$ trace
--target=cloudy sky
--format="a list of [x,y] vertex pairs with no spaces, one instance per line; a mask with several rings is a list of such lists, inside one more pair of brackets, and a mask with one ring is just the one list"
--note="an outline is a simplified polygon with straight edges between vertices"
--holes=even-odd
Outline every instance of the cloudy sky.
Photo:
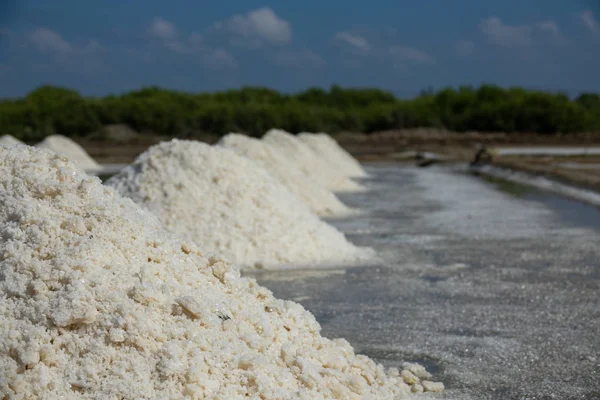
[[600,91],[600,1],[594,0],[420,0],[320,0],[263,2],[234,0],[215,2],[192,0],[109,0],[97,1],[65,0],[57,1],[9,0],[0,2],[0,97],[20,96],[39,85],[48,83],[70,87],[89,95],[115,93],[150,85],[193,91],[215,90],[250,85],[268,86],[285,91],[298,91],[310,86],[327,87],[331,85],[380,87],[404,97],[414,96],[422,89],[488,82],[505,86],[518,85],[534,89],[561,90],[574,94],[581,91]]

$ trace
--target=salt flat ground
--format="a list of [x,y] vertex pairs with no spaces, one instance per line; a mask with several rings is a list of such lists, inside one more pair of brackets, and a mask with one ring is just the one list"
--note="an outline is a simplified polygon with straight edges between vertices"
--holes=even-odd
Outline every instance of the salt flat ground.
[[313,271],[258,272],[252,274],[279,297],[297,300],[314,313],[327,337],[345,337],[359,351],[391,367],[408,360],[423,363],[448,389],[440,398],[459,399],[600,399],[600,209],[554,195],[518,186],[494,184],[449,168],[420,169],[390,164],[368,165],[370,192],[340,196],[348,205],[364,209],[363,215],[332,222],[357,244],[376,247],[383,259],[379,266]]
[[585,147],[581,146],[578,147],[574,146],[520,146],[518,147],[498,147],[494,148],[494,152],[498,155],[506,156],[513,155],[522,155],[559,156],[568,156],[591,155],[600,155],[600,147],[596,146],[589,146]]

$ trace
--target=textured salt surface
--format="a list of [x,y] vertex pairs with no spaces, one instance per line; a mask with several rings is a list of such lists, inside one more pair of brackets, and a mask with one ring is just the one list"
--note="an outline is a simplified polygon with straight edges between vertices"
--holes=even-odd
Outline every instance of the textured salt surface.
[[[299,299],[321,323],[325,335],[343,336],[362,352],[390,366],[407,359],[425,362],[450,389],[442,395],[444,399],[477,400],[512,399],[597,399],[600,392],[599,368],[600,296],[600,214],[597,208],[534,190],[508,194],[497,190],[509,188],[474,177],[454,173],[454,167],[419,168],[380,162],[365,166],[371,177],[369,184],[370,195],[356,194],[341,197],[347,204],[366,210],[357,220],[360,226],[373,227],[376,233],[353,234],[341,227],[356,242],[375,247],[387,262],[383,268],[348,269],[347,274],[279,283],[270,278],[284,273],[266,271],[255,275],[279,297]],[[440,226],[432,215],[448,217],[453,209],[465,217],[465,206],[471,206],[471,219],[459,223],[460,229],[453,231],[451,225]],[[445,191],[449,186],[463,187],[467,180],[469,189],[461,198],[459,191],[451,191],[452,199],[446,202]],[[420,243],[406,242],[406,237],[437,237],[434,241]],[[520,213],[520,207],[543,209],[544,213]],[[491,231],[480,240],[479,234],[486,225]],[[482,201],[472,204],[470,197],[475,194]],[[502,212],[511,220],[499,224]],[[425,179],[434,186],[425,189]],[[516,212],[522,219],[509,217]],[[529,226],[544,227],[541,232]]]
[[101,169],[101,166],[93,160],[81,146],[72,140],[62,135],[52,135],[47,137],[41,142],[35,145],[36,147],[50,150],[58,154],[60,154],[68,158],[79,167],[87,171],[95,171]]
[[342,173],[349,177],[366,177],[368,176],[358,161],[353,157],[344,149],[330,136],[324,133],[301,133],[297,136],[301,141],[309,146],[316,154],[335,168],[339,168]]
[[271,146],[277,151],[284,155],[285,158],[294,163],[303,171],[308,175],[329,189],[335,192],[348,192],[365,191],[364,187],[353,181],[341,171],[339,167],[334,167],[315,154],[310,147],[291,134],[282,130],[272,129],[263,136],[262,140]]
[[22,144],[24,143],[10,135],[2,135],[4,136],[0,137],[0,145],[13,145]]
[[230,133],[222,138],[218,144],[250,159],[266,170],[308,205],[317,215],[326,216],[350,214],[350,210],[331,192],[298,168],[296,164],[292,163],[283,155],[270,146],[257,139],[235,133]]
[[529,147],[525,146],[519,147],[497,147],[492,149],[494,154],[504,156],[566,156],[589,155],[600,155],[600,147],[596,146],[584,147],[555,147],[533,146]]
[[549,218],[552,214],[549,210],[540,208],[535,202],[528,203],[505,194],[497,192],[494,188],[483,186],[471,177],[457,173],[450,181],[447,171],[441,169],[431,168],[418,175],[418,184],[423,190],[423,195],[432,201],[442,201],[446,207],[428,214],[421,219],[422,223],[442,230],[479,238],[511,238],[541,236],[547,231]]
[[559,182],[542,176],[538,176],[523,172],[488,165],[484,165],[479,167],[473,168],[473,170],[486,175],[499,178],[526,185],[576,199],[596,206],[600,206],[600,193],[594,191],[576,187],[571,185]]
[[258,285],[253,279],[241,278],[236,268],[217,258],[207,258],[194,243],[183,241],[166,231],[154,216],[100,183],[99,178],[87,176],[64,157],[27,146],[0,147],[0,255],[2,262],[0,289],[0,399],[180,399],[184,398],[259,399],[400,399],[412,390],[428,389],[427,374],[420,366],[406,366],[404,371],[385,370],[365,356],[357,355],[344,339],[330,340],[319,335],[320,327],[312,315],[296,303],[275,299],[270,291]]
[[152,147],[138,157],[134,163],[110,179],[107,184],[156,214],[167,228],[197,242],[206,251],[225,256],[243,267],[322,266],[341,263],[352,264],[366,261],[373,254],[369,251],[355,247],[339,231],[322,221],[297,197],[266,171],[248,159],[220,146],[210,146],[200,142],[172,140]]

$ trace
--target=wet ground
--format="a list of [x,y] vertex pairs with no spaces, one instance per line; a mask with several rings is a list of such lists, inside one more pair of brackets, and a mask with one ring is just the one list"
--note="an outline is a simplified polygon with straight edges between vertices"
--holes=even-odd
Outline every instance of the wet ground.
[[[600,191],[594,191],[582,187],[578,187],[568,183],[563,183],[551,178],[526,172],[518,171],[508,168],[503,168],[492,165],[482,165],[470,169],[471,173],[477,174],[487,179],[498,179],[501,181],[518,183],[522,189],[527,188],[533,188],[540,189],[537,199],[543,202],[548,202],[549,198],[548,193],[558,194],[564,198],[569,198],[578,200],[600,208]],[[575,205],[578,203],[572,203],[572,207],[568,208],[576,211],[581,214],[583,210]],[[583,175],[583,181],[588,181],[591,175]],[[567,207],[562,207],[561,211],[567,210]],[[468,169],[465,166],[464,170]]]
[[261,272],[253,274],[279,297],[296,300],[314,313],[327,337],[346,337],[357,350],[389,366],[397,366],[404,361],[416,361],[424,364],[448,388],[441,397],[451,399],[600,399],[600,210],[566,198],[496,179],[489,181],[447,168],[419,169],[390,164],[368,166],[370,193],[340,195],[347,204],[363,209],[363,215],[333,222],[355,243],[377,249],[382,259],[378,266],[316,271]]
[[600,147],[594,146],[579,147],[567,146],[521,146],[517,147],[498,147],[494,148],[494,152],[499,155],[531,155],[554,156],[566,156],[589,155],[600,155]]

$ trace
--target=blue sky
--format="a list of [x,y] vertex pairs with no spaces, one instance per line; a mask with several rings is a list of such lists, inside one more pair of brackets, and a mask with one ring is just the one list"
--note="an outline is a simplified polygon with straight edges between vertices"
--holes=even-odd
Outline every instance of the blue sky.
[[600,0],[511,0],[499,1],[463,0],[374,0],[369,2],[353,0],[259,2],[235,0],[216,2],[185,0],[107,0],[95,2],[76,0],[47,1],[19,0],[0,1],[0,97],[20,96],[42,84],[53,84],[74,88],[87,95],[104,95],[151,85],[191,91],[217,90],[250,85],[266,86],[285,91],[298,91],[310,86],[328,87],[333,84],[357,87],[379,87],[409,98],[428,86],[434,88],[486,82],[508,86],[517,85],[535,89],[569,91],[572,95],[583,90],[600,92]]

